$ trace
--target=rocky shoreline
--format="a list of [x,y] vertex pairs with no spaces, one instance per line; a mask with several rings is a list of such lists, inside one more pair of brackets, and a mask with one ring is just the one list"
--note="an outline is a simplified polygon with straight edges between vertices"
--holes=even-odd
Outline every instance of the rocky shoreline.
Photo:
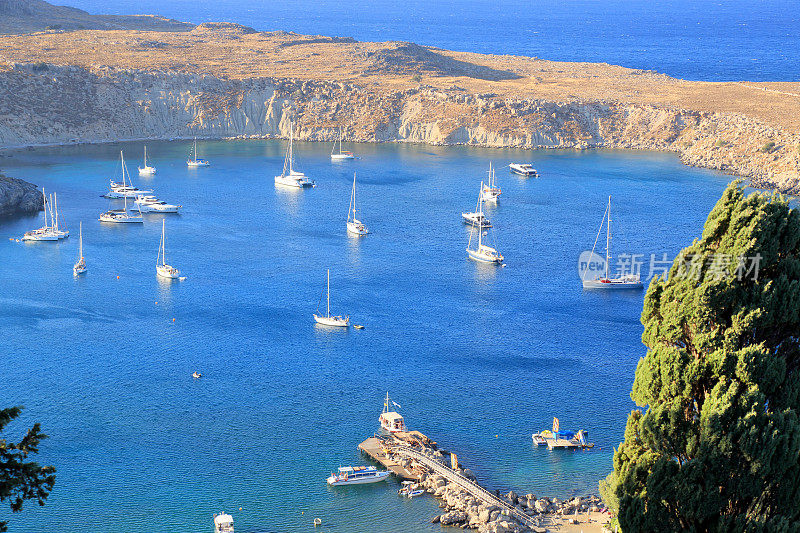
[[43,209],[43,198],[41,193],[34,184],[29,183],[20,179],[7,177],[0,173],[0,219],[34,215]]
[[472,94],[456,85],[443,89],[421,85],[401,90],[375,91],[353,83],[263,77],[235,80],[200,74],[49,65],[45,67],[16,63],[0,73],[0,95],[15,95],[11,98],[0,98],[0,147],[93,142],[113,142],[123,139],[225,138],[287,138],[292,126],[297,140],[333,141],[341,129],[345,142],[405,142],[438,145],[463,145],[533,149],[631,149],[675,152],[686,165],[725,171],[751,179],[754,185],[790,193],[800,192],[800,136],[739,114],[696,111],[658,106],[600,101],[553,101],[536,98],[510,98],[491,93]]
[[[457,527],[464,529],[477,530],[481,533],[519,533],[531,531],[542,533],[555,530],[564,531],[563,526],[570,524],[579,525],[585,532],[602,530],[601,522],[607,521],[606,507],[597,494],[563,499],[537,496],[531,493],[519,496],[514,490],[502,495],[497,491],[493,492],[496,497],[510,506],[505,508],[475,496],[458,484],[431,470],[419,461],[388,451],[390,459],[418,476],[416,484],[411,485],[412,490],[418,488],[435,497],[439,502],[442,513],[433,517],[430,523],[438,523],[444,527]],[[443,465],[447,466],[449,453],[438,449],[437,445],[428,439],[417,439],[413,442],[414,450]],[[472,471],[459,464],[456,471],[464,479],[477,483],[476,477]],[[509,509],[516,512],[518,516],[513,516]]]

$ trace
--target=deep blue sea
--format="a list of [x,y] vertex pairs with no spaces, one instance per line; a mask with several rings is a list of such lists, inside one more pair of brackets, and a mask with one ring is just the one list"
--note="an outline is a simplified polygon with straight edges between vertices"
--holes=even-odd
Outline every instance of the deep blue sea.
[[283,30],[309,34],[347,36],[366,41],[404,40],[456,50],[534,56],[551,60],[605,62],[633,68],[652,69],[683,79],[716,81],[739,80],[762,81],[800,81],[800,0],[441,0],[273,0],[265,3],[246,0],[116,0],[61,0],[67,4],[96,13],[127,14],[153,13],[190,22],[225,21],[237,22],[263,30]]
[[[135,184],[153,188],[160,198],[184,205],[181,215],[147,215],[144,225],[102,225],[97,214],[120,203],[101,198],[123,147],[134,168],[142,152],[142,143],[17,150],[0,159],[4,171],[55,192],[72,237],[58,243],[17,243],[8,239],[40,225],[41,216],[0,222],[0,326],[2,341],[0,405],[25,405],[24,416],[5,433],[13,439],[36,420],[50,436],[37,459],[58,468],[57,484],[45,508],[27,504],[23,513],[12,516],[0,506],[0,518],[10,518],[12,533],[117,532],[210,532],[212,513],[224,510],[234,513],[237,532],[309,532],[314,517],[323,519],[323,532],[439,532],[428,520],[439,511],[433,498],[400,499],[396,484],[330,489],[324,478],[339,465],[363,464],[355,446],[376,431],[383,396],[389,392],[409,424],[451,450],[490,488],[557,496],[593,492],[611,467],[613,449],[622,439],[635,366],[645,351],[640,341],[642,292],[605,294],[581,290],[576,257],[595,240],[608,196],[613,195],[615,252],[673,255],[699,235],[705,219],[730,177],[682,166],[674,155],[642,152],[528,151],[392,144],[348,146],[362,158],[333,165],[327,144],[295,143],[299,167],[318,181],[318,188],[301,191],[275,189],[272,177],[282,169],[284,141],[199,142],[213,167],[186,169],[187,142],[149,142],[148,151],[159,174]],[[460,212],[474,208],[479,184],[491,160],[501,166],[515,160],[532,161],[541,173],[540,179],[521,179],[500,167],[501,202],[487,211],[507,269],[477,264],[466,258],[467,231]],[[597,448],[583,452],[549,452],[532,446],[530,433],[549,427],[555,415],[565,429],[587,428]],[[365,330],[325,330],[312,320],[330,267],[333,312],[350,314]],[[162,218],[166,218],[168,260],[187,275],[185,282],[159,282],[154,270]],[[346,236],[345,221],[354,171],[363,218],[373,233],[361,240]],[[70,270],[78,252],[78,221],[82,221],[88,274],[75,280]]]

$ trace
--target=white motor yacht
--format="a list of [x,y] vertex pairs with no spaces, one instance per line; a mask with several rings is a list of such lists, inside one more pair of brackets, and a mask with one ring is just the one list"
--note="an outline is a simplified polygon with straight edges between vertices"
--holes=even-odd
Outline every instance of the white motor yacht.
[[151,195],[141,195],[136,197],[134,204],[142,213],[177,213],[182,206],[178,205],[169,204]]
[[327,483],[332,486],[352,485],[374,483],[384,481],[390,475],[390,471],[382,471],[373,466],[359,466],[355,467],[340,467],[337,473],[332,473],[327,479]]
[[528,177],[538,177],[539,175],[537,171],[531,164],[525,163],[513,163],[509,165],[510,171],[516,174]]
[[234,533],[234,522],[233,518],[230,514],[224,513],[214,514],[214,533]]

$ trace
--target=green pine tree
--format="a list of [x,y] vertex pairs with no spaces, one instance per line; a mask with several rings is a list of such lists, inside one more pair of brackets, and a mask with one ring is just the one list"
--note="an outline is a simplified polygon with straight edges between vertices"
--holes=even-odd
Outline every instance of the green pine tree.
[[[4,439],[0,439],[0,502],[9,500],[12,512],[18,512],[22,510],[24,500],[37,500],[40,505],[44,505],[46,499],[55,484],[55,468],[49,466],[41,467],[37,463],[26,460],[28,455],[38,453],[38,447],[42,439],[48,437],[41,433],[40,425],[36,423],[26,434],[19,443],[8,442]],[[19,416],[22,407],[14,407],[0,410],[0,433],[7,424]],[[7,532],[7,522],[0,520],[0,532]]]
[[614,484],[619,523],[625,533],[660,531],[800,531],[800,289],[800,214],[782,196],[756,193],[746,196],[739,181],[730,185],[708,217],[701,238],[679,254],[666,277],[654,280],[647,291],[641,320],[644,326],[643,342],[649,350],[637,366],[631,398],[644,410],[634,410],[628,418],[624,441],[614,455],[614,474],[606,481]]

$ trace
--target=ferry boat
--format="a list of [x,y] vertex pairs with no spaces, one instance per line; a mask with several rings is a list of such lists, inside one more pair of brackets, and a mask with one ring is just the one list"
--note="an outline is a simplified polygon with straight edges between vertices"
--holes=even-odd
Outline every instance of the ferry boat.
[[214,514],[214,533],[234,533],[234,524],[233,517],[226,513]]
[[133,205],[137,206],[140,212],[145,213],[151,212],[158,213],[177,213],[182,206],[170,204],[160,200],[156,197],[151,195],[138,195]]
[[395,402],[391,401],[387,392],[382,413],[379,418],[379,421],[382,429],[391,433],[404,432],[407,430],[403,417],[398,413],[394,411],[390,411],[390,405],[400,408],[402,407]]
[[300,188],[315,187],[315,182],[307,177],[304,173],[297,171],[293,169],[293,127],[290,128],[290,141],[288,146],[283,169],[282,174],[275,177],[275,184],[295,188]]
[[355,467],[340,467],[337,473],[332,473],[327,479],[327,483],[332,486],[353,485],[374,483],[384,481],[390,475],[390,471],[381,471],[373,466],[359,466]]
[[537,171],[531,164],[523,163],[511,163],[509,167],[511,171],[516,174],[528,177],[538,177],[539,175]]
[[[607,207],[602,220],[595,242],[595,247],[604,223],[607,229],[605,272],[603,276],[595,279],[586,279],[586,271],[582,280],[583,288],[588,289],[616,290],[623,289],[642,289],[643,285],[638,274],[629,273],[624,275],[612,278],[609,274],[609,267],[611,260],[611,249],[610,251],[611,237],[610,229],[611,223],[611,197],[609,196]],[[592,249],[592,254],[594,254],[594,245]]]

